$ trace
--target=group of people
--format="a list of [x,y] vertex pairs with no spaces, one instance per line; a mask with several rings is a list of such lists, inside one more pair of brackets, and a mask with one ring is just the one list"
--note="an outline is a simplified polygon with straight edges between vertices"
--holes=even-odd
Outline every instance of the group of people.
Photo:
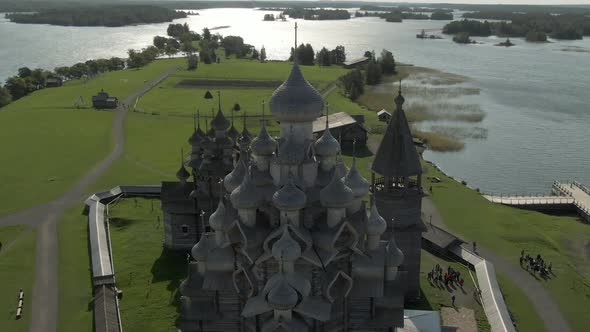
[[430,282],[435,283],[444,283],[444,285],[448,287],[449,285],[456,284],[463,288],[464,280],[461,276],[461,274],[459,271],[455,271],[451,266],[447,267],[445,272],[442,267],[437,263],[432,270],[432,271],[427,274],[427,278]]
[[535,274],[539,273],[543,277],[548,277],[550,273],[552,273],[552,262],[546,262],[539,253],[534,257],[528,254],[529,253],[525,254],[525,250],[523,249],[520,256],[520,263],[521,267],[525,268],[529,272]]

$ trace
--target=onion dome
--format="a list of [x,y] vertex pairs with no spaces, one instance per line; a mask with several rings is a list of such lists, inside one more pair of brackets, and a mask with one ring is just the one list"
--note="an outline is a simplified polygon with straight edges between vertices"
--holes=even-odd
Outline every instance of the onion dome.
[[205,139],[205,133],[199,128],[197,128],[189,138],[188,141],[189,144],[194,147],[195,146],[200,146],[201,142]]
[[298,242],[293,239],[290,234],[287,227],[285,225],[282,236],[273,244],[272,249],[272,254],[274,258],[278,261],[285,261],[292,262],[298,259],[301,255],[301,247]]
[[192,257],[197,261],[204,261],[207,259],[209,247],[208,249],[208,240],[205,234],[203,234],[198,242],[192,247],[191,252]]
[[237,140],[240,135],[239,131],[233,126],[233,123],[230,128],[227,132],[227,136],[233,140],[235,142],[237,142]]
[[230,226],[228,222],[230,218],[227,218],[227,211],[224,204],[222,199],[220,199],[217,209],[211,215],[209,218],[209,224],[213,230],[218,231],[226,231]]
[[385,220],[379,213],[375,203],[373,203],[366,227],[367,227],[367,235],[380,235],[384,233],[387,227],[387,224]]
[[211,125],[212,129],[220,131],[224,131],[228,129],[230,127],[230,123],[229,122],[225,117],[222,112],[220,108],[216,115],[211,122]]
[[281,278],[279,282],[270,290],[267,296],[267,301],[270,307],[275,310],[289,310],[296,306],[299,300],[299,296],[296,290],[288,284],[285,278]]
[[190,174],[183,165],[182,165],[178,171],[177,170],[176,176],[181,182],[185,182],[190,178]]
[[347,207],[354,198],[352,190],[344,184],[343,180],[335,172],[330,183],[320,191],[320,198],[321,204],[325,207],[342,208]]
[[328,114],[326,114],[326,124],[324,132],[320,138],[315,142],[315,151],[316,155],[323,157],[329,157],[337,155],[340,151],[340,144],[333,136],[329,128],[328,119]]
[[356,162],[357,161],[353,160],[353,164],[348,172],[345,177],[345,184],[350,188],[351,188],[355,197],[360,197],[364,196],[368,194],[370,189],[370,185],[368,181],[361,175],[356,166]]
[[231,201],[234,207],[238,209],[248,209],[257,208],[261,203],[263,199],[263,196],[260,190],[252,181],[250,172],[247,172],[243,179],[242,183],[234,190],[232,192],[230,196]]
[[297,63],[295,63],[287,80],[275,90],[270,100],[270,104],[271,112],[279,122],[310,122],[321,116],[323,105],[323,99],[318,91],[306,81]]
[[252,153],[258,156],[267,156],[271,155],[275,152],[277,144],[276,140],[271,137],[266,129],[266,126],[263,126],[257,137],[253,140],[250,147],[252,151]]
[[287,137],[285,141],[279,146],[278,155],[277,157],[280,163],[290,165],[296,165],[300,163],[304,160],[305,156],[305,150],[302,144],[298,144],[293,138],[292,131]]
[[212,139],[213,137],[214,139],[216,135],[215,134],[215,129],[213,128],[211,128],[207,131],[206,136],[207,136]]
[[396,267],[401,265],[403,263],[404,259],[404,255],[402,251],[398,248],[396,244],[393,235],[388,242],[386,249],[387,249],[386,260],[386,266],[392,267]]
[[227,192],[233,192],[242,182],[246,173],[246,166],[242,156],[238,162],[235,168],[230,173],[225,176],[224,181],[224,186]]
[[333,170],[334,174],[336,174],[339,178],[343,178],[347,175],[349,170],[348,169],[344,163],[343,164],[342,160],[338,160],[338,161],[334,167]]
[[285,211],[289,211],[298,210],[304,208],[306,203],[306,194],[296,186],[290,178],[287,184],[283,186],[280,190],[276,191],[273,196],[273,202],[276,207],[281,210]]

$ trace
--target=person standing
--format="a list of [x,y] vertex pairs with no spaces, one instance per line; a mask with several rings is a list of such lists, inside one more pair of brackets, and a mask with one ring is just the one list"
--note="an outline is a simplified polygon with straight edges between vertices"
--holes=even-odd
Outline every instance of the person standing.
[[455,300],[456,298],[454,294],[451,298],[452,300],[452,306],[455,307]]

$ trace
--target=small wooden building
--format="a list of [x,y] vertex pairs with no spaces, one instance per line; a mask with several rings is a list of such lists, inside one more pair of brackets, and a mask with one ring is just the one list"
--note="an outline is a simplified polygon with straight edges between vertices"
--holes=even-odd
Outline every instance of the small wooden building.
[[101,90],[97,95],[92,97],[92,103],[94,108],[101,109],[113,109],[117,107],[118,105],[118,99],[115,97],[110,97],[108,93],[104,92],[104,90]]
[[357,68],[358,67],[364,65],[368,63],[370,59],[367,57],[363,57],[355,59],[345,61],[343,64],[344,68],[349,69]]
[[52,78],[47,78],[45,85],[46,88],[53,87],[59,87],[63,85],[63,81],[61,78],[57,77],[50,77]]
[[[345,112],[340,112],[338,113],[330,114],[328,120],[329,127],[332,134],[336,139],[340,140],[342,145],[351,145],[355,139],[357,143],[362,146],[366,145],[368,134],[367,129],[352,116]],[[313,123],[313,132],[319,137],[323,134],[326,124],[326,117],[323,116],[316,119]]]
[[377,113],[377,114],[379,121],[386,122],[388,122],[391,118],[391,113],[390,113],[384,109],[378,112]]

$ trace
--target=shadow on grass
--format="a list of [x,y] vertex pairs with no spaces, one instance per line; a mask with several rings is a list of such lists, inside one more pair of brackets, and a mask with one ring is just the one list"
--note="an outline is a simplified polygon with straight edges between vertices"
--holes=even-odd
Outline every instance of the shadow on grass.
[[130,219],[126,218],[112,217],[109,220],[109,226],[114,229],[121,230],[125,229],[130,226],[134,223],[139,221],[141,220]]
[[424,310],[428,311],[435,310],[434,308],[428,299],[425,292],[421,290],[421,297],[416,301],[415,302],[407,303],[404,305],[405,309],[416,310]]
[[[176,307],[176,311],[180,314],[180,297],[181,295],[178,289],[181,283],[187,276],[187,253],[183,251],[170,251],[163,248],[160,256],[154,263],[151,269],[152,277],[152,283],[161,282],[169,282],[166,288],[170,293],[169,303]],[[178,326],[180,315],[176,318],[176,324]]]

